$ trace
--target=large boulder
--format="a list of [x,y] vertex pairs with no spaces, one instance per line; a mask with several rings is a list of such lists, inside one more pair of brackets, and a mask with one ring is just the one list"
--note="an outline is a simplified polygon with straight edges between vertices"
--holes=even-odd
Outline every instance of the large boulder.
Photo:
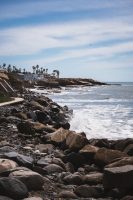
[[20,169],[21,170],[17,170],[10,173],[9,177],[15,178],[19,180],[25,184],[29,190],[38,190],[42,188],[44,182],[43,177],[39,174],[30,170]]
[[0,174],[15,168],[17,167],[17,163],[11,160],[7,159],[0,159]]
[[103,183],[105,188],[116,188],[114,187],[121,188],[133,188],[133,165],[125,165],[125,166],[109,168],[105,168],[104,170],[104,174]]
[[106,168],[118,167],[126,165],[133,165],[133,157],[125,157],[118,159],[114,162],[108,165],[106,165]]
[[85,135],[79,134],[75,132],[71,131],[70,131],[66,138],[66,144],[70,150],[75,150],[73,151],[78,150],[79,150],[83,147],[88,143],[88,141]]
[[86,145],[78,152],[83,155],[88,159],[93,159],[96,153],[99,149],[100,148],[89,144]]
[[10,178],[4,177],[5,178],[0,178],[0,195],[5,195],[14,199],[14,200],[18,200],[28,197],[28,190],[25,184],[23,183],[19,180],[14,178]]
[[99,149],[96,153],[94,158],[97,165],[101,166],[102,167],[112,162],[113,162],[113,160],[127,156],[127,154],[123,152],[117,150],[113,150],[104,148],[100,148],[102,149]]
[[19,131],[20,132],[27,135],[34,135],[35,133],[35,131],[32,125],[32,123],[27,121],[28,122],[22,122],[18,123],[17,127]]
[[82,186],[78,186],[75,190],[75,192],[78,196],[82,197],[87,198],[91,197],[89,198],[99,198],[103,196],[103,188],[102,188],[98,186],[94,186],[84,185],[80,185]]
[[62,128],[61,128],[56,131],[52,133],[51,134],[49,137],[49,141],[54,142],[52,143],[59,144],[65,142],[66,138],[70,131],[66,130]]

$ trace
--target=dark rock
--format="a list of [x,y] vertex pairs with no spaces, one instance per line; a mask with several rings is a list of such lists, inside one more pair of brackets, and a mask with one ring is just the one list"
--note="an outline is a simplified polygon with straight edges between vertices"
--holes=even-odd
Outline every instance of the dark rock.
[[103,183],[105,188],[115,188],[113,187],[122,188],[133,188],[133,165],[126,165],[121,167],[105,168],[104,170],[104,174]]
[[0,154],[2,154],[14,151],[14,148],[9,146],[4,146],[0,148]]
[[12,160],[16,162],[20,165],[26,167],[32,168],[33,163],[33,159],[29,156],[25,156],[21,154],[19,154],[15,152],[11,152],[9,153],[5,153],[5,157]]
[[66,155],[62,158],[63,162],[68,162],[72,163],[75,168],[75,169],[79,168],[79,167],[84,165],[86,163],[86,159],[83,157],[85,156],[83,156],[78,153],[73,152],[71,153],[67,155]]
[[37,190],[42,189],[43,184],[44,182],[43,177],[39,174],[30,170],[20,169],[21,170],[17,170],[11,173],[10,173],[9,177],[15,178],[18,179],[26,185],[29,190]]
[[98,198],[103,197],[104,194],[103,189],[102,187],[95,186],[81,185],[82,186],[78,186],[75,190],[74,192],[78,195],[78,196],[87,198],[91,197],[94,198]]
[[112,161],[118,158],[126,157],[127,155],[126,153],[116,150],[112,150],[104,148],[100,148],[102,149],[99,149],[95,155],[94,159],[95,159],[96,164],[102,167],[112,162],[114,162]]
[[9,197],[3,196],[2,196],[0,194],[0,200],[14,200],[10,198]]
[[20,132],[28,135],[34,135],[35,134],[35,130],[33,128],[31,123],[27,122],[22,122],[18,124],[17,127]]
[[110,148],[110,144],[108,140],[106,139],[90,139],[89,142],[91,145],[96,146],[101,148],[105,147],[103,148]]
[[82,178],[82,176],[76,173],[68,175],[63,178],[63,181],[68,184],[81,185],[83,183]]
[[37,111],[36,112],[37,120],[41,123],[50,123],[51,121],[51,119],[47,112]]
[[9,178],[3,177],[5,178],[0,178],[0,195],[5,195],[14,199],[15,200],[23,199],[24,198],[28,197],[28,192],[27,188],[22,182],[17,179],[13,178]]
[[129,138],[126,139],[115,141],[114,146],[115,149],[118,150],[123,151],[129,144],[133,144],[133,139]]
[[54,164],[51,164],[47,165],[47,166],[43,168],[47,173],[48,174],[59,173],[64,171],[64,169],[58,165]]
[[133,196],[126,196],[122,198],[120,199],[122,200],[133,200]]

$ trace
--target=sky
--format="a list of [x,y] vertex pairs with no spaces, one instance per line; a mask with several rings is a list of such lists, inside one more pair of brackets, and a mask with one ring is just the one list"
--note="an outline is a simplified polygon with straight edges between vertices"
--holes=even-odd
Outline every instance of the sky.
[[51,0],[0,0],[0,64],[6,63],[32,71],[32,66],[36,66],[37,64],[41,67],[48,68],[49,72],[56,69],[60,71],[60,77],[74,77],[93,78],[100,81],[133,81],[133,0]]

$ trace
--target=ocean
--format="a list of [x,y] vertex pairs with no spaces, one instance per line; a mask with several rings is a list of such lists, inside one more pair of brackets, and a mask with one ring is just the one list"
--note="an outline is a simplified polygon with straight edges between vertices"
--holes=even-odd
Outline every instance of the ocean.
[[92,86],[94,87],[81,87],[71,88],[73,87],[66,88],[62,88],[62,93],[52,93],[48,95],[52,100],[63,106],[66,105],[71,109],[73,109],[73,115],[70,120],[71,130],[74,130],[78,132],[82,131],[86,133],[88,139],[93,138],[103,138],[114,139],[133,138],[133,83],[118,83],[122,85],[120,85]]

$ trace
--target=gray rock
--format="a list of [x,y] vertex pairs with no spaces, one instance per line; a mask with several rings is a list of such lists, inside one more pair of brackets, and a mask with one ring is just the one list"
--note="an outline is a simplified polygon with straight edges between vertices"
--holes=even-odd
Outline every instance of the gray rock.
[[4,178],[0,178],[0,195],[5,195],[14,199],[15,200],[23,199],[24,198],[28,197],[28,190],[24,183],[23,183],[17,179],[13,178],[9,178],[5,177]]
[[10,198],[9,197],[3,196],[2,196],[0,194],[0,200],[14,200]]
[[7,159],[0,159],[0,173],[2,173],[8,171],[17,167],[18,166],[17,163],[11,160]]

